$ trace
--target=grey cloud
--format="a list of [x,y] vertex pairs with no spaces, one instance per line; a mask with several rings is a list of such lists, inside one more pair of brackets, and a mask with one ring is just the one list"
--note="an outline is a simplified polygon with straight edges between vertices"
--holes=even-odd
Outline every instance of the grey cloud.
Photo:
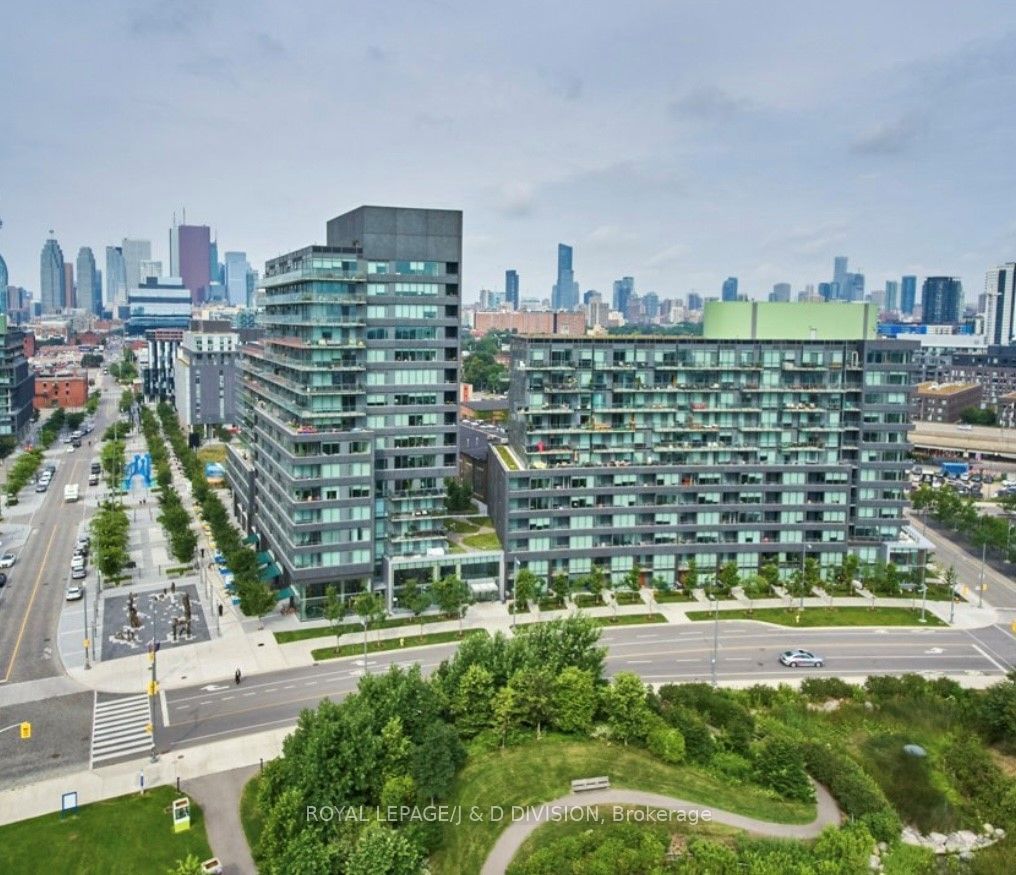
[[904,116],[892,121],[882,123],[854,140],[849,147],[852,152],[861,155],[889,155],[898,154],[908,149],[923,129],[922,121],[913,116]]
[[210,16],[210,8],[207,4],[190,0],[177,0],[171,3],[164,0],[156,0],[145,3],[128,15],[128,28],[136,36],[184,36],[193,33],[197,25],[207,22]]
[[258,32],[255,36],[255,44],[262,54],[269,56],[280,57],[284,56],[288,53],[285,44],[280,40],[266,32]]
[[570,101],[578,100],[583,94],[583,79],[571,73],[540,70],[539,77],[553,94],[565,100]]
[[237,85],[237,80],[232,62],[228,58],[212,55],[201,55],[179,64],[179,69],[183,72],[194,77],[224,84]]
[[536,202],[535,190],[531,184],[524,182],[510,182],[502,185],[496,199],[496,207],[499,213],[506,217],[517,218],[528,216],[535,210]]
[[726,120],[745,111],[750,108],[751,102],[745,98],[735,96],[715,85],[703,85],[691,90],[681,97],[672,101],[669,106],[671,113],[677,116],[705,121],[719,121]]

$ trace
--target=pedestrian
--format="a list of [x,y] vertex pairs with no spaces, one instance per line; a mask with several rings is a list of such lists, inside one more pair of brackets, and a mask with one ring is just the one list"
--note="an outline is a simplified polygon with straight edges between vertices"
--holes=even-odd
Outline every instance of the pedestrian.
[[239,667],[235,671],[235,681],[236,685],[239,685],[241,681],[241,671]]

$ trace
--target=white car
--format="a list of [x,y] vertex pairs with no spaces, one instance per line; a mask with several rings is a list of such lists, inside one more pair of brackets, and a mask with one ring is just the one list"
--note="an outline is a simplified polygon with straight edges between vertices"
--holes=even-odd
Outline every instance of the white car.
[[972,431],[973,427],[969,424],[961,424],[957,426],[957,430],[966,431]]
[[87,571],[85,565],[81,565],[73,568],[71,572],[71,579],[76,580],[84,579],[87,575]]
[[12,553],[4,553],[0,558],[0,568],[10,568],[16,563],[16,556]]
[[66,601],[74,601],[82,599],[84,595],[84,590],[82,586],[76,584],[72,584],[66,588]]

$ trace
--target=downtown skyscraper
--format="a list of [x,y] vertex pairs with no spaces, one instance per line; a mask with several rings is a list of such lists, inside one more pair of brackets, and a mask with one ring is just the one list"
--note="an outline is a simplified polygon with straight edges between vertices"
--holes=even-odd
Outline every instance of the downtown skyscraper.
[[922,313],[921,320],[923,324],[957,324],[961,321],[963,310],[963,294],[961,280],[950,277],[927,277],[923,285],[922,294]]
[[912,315],[915,309],[916,301],[917,277],[914,275],[904,275],[901,279],[900,304],[900,310],[903,315]]
[[550,307],[554,310],[573,310],[579,305],[579,286],[574,277],[573,262],[573,247],[563,244],[558,244],[557,271],[557,281],[553,287]]
[[77,278],[77,305],[96,315],[101,314],[102,304],[102,297],[100,284],[93,251],[88,247],[80,247],[76,260]]
[[43,313],[51,313],[59,311],[65,306],[66,286],[66,277],[63,253],[51,229],[50,237],[43,246],[40,257],[40,299]]
[[106,264],[105,275],[106,289],[104,305],[116,316],[116,310],[118,306],[127,306],[127,292],[126,269],[122,246],[106,246]]
[[738,277],[731,276],[726,279],[722,285],[721,298],[722,302],[732,302],[738,300]]
[[508,269],[505,273],[505,303],[513,310],[519,310],[519,273],[514,269]]

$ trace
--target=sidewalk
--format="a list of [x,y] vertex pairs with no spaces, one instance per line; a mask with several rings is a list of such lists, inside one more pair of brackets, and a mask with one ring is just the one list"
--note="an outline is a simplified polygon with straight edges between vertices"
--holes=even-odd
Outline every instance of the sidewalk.
[[243,744],[238,744],[235,739],[228,739],[179,750],[155,763],[122,763],[92,770],[86,769],[58,777],[21,785],[0,792],[0,825],[59,811],[62,793],[73,791],[78,792],[78,804],[82,805],[139,791],[142,775],[145,789],[161,785],[174,785],[179,778],[186,793],[186,782],[210,775],[250,766],[256,767],[280,755],[283,741],[295,726],[243,736]]
[[[336,645],[332,633],[279,645],[273,633],[291,629],[328,628],[327,621],[302,623],[276,613],[265,619],[265,630],[257,630],[257,620],[242,621],[230,610],[221,621],[221,635],[209,641],[160,651],[156,668],[160,686],[167,690],[230,679],[238,666],[246,677],[265,672],[313,665],[312,651]],[[136,692],[144,690],[151,671],[146,653],[95,664],[89,672],[80,667],[68,671],[71,678],[84,687],[112,692]],[[462,629],[482,629],[510,634],[514,622],[505,604],[481,603],[470,607],[462,624]],[[998,612],[989,605],[977,609],[976,604],[956,602],[953,629],[982,628],[1000,622]],[[674,625],[701,622],[687,619],[689,611],[713,611],[713,602],[659,603],[652,601],[652,610]],[[605,606],[583,609],[581,614],[594,617],[644,615],[649,612],[648,594],[643,590],[643,604],[612,607]],[[804,610],[833,606],[869,607],[870,600],[860,597],[812,598],[804,598]],[[415,621],[407,626],[368,630],[368,642],[420,635],[420,626]],[[556,619],[579,613],[573,604],[568,609],[520,614],[514,619],[518,626]],[[876,607],[920,608],[920,598],[876,598]],[[424,634],[460,630],[458,619],[423,624]],[[950,602],[927,601],[926,611],[948,624]],[[788,599],[772,598],[753,601],[754,610],[789,607]],[[747,604],[738,599],[720,600],[719,612],[747,609]],[[340,644],[363,643],[363,630],[344,633]],[[398,617],[411,618],[408,613],[397,613]],[[838,626],[808,628],[848,628]]]

